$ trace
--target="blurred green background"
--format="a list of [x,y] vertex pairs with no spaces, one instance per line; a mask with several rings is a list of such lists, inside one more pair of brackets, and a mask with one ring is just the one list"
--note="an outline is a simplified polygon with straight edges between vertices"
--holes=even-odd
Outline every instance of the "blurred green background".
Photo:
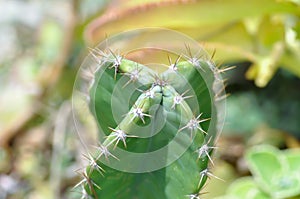
[[188,0],[184,1],[176,0],[64,0],[0,0],[0,164],[0,198],[22,199],[81,198],[72,188],[80,180],[76,171],[83,166],[82,147],[77,137],[72,117],[71,96],[76,73],[88,52],[88,47],[94,47],[106,37],[129,29],[148,27],[165,27],[185,33],[199,42],[213,57],[218,66],[237,66],[232,70],[223,74],[227,85],[227,91],[230,95],[227,99],[227,117],[224,131],[217,144],[219,148],[215,154],[216,166],[212,169],[216,175],[226,180],[226,183],[212,179],[206,188],[207,193],[202,196],[209,199],[224,194],[226,189],[234,179],[251,174],[244,159],[244,152],[253,145],[269,144],[281,149],[300,148],[300,0]]

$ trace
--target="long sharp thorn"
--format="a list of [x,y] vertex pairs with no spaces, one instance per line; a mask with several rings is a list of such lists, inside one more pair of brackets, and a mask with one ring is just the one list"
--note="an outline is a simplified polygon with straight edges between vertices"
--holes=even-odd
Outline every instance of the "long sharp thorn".
[[218,69],[219,72],[222,73],[236,68],[236,66],[229,66],[231,67],[227,67]]
[[177,58],[175,62],[175,65],[177,65],[177,64],[181,58],[182,57],[181,53]]
[[210,60],[214,60],[213,59],[216,53],[216,49],[214,49],[212,54]]
[[144,117],[139,118],[142,120],[143,124],[145,124],[145,122]]
[[201,184],[203,179],[204,175],[201,175],[198,185],[199,188]]
[[206,150],[205,152],[206,154],[213,166],[214,166],[214,163],[209,154]]
[[216,176],[209,172],[208,171],[207,175],[222,181],[225,182],[227,182],[225,180]]
[[101,187],[94,182],[91,183],[99,190],[101,190]]
[[172,64],[172,60],[169,54],[167,55],[170,66]]
[[131,80],[127,81],[122,87],[123,88],[125,88],[128,84],[132,82]]
[[82,179],[81,181],[76,184],[73,188],[74,189],[75,189],[81,185],[86,182],[86,179]]

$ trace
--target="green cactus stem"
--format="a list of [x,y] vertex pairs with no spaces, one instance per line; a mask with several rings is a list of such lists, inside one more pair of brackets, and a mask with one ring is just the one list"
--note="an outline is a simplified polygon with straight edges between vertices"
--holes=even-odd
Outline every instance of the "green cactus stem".
[[[208,169],[209,162],[213,166],[212,153],[217,130],[216,122],[212,118],[216,117],[215,106],[215,98],[218,94],[216,90],[206,83],[202,75],[205,75],[213,82],[217,81],[214,75],[219,70],[210,62],[190,55],[178,58],[174,63],[170,63],[169,69],[159,74],[145,66],[130,60],[109,50],[105,51],[93,50],[91,54],[99,65],[92,76],[89,92],[89,102],[90,110],[98,124],[99,130],[106,136],[99,136],[98,144],[85,156],[89,164],[82,173],[84,178],[77,186],[82,188],[82,198],[115,199],[182,199],[186,198],[199,199],[201,191],[208,177],[216,177]],[[132,154],[137,155],[141,154],[138,161],[131,157]],[[124,166],[124,170],[117,169],[119,165]],[[154,169],[150,166],[164,165]]]

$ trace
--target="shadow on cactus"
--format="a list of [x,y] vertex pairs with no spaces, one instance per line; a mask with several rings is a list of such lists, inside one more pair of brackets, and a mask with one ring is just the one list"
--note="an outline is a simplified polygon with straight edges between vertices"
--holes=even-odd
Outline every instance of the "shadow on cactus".
[[129,199],[135,198],[152,199],[179,199],[188,198],[195,199],[200,198],[200,192],[208,178],[215,177],[208,169],[213,165],[212,152],[215,148],[214,143],[221,128],[222,122],[220,115],[217,111],[218,105],[217,101],[222,101],[224,92],[223,83],[219,74],[220,70],[215,67],[211,61],[193,52],[188,44],[182,42],[182,49],[187,53],[173,54],[168,51],[168,65],[161,64],[159,70],[148,64],[142,64],[128,59],[128,54],[122,54],[108,47],[102,50],[94,48],[89,55],[92,59],[90,85],[88,90],[89,108],[97,124],[99,130],[97,138],[97,144],[89,148],[85,157],[89,165],[82,172],[83,180],[75,186],[82,188],[82,198]]

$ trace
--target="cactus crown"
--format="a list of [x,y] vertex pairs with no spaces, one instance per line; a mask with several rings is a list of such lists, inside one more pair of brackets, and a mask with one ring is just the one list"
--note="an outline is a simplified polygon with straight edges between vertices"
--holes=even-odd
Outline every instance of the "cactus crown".
[[213,166],[213,160],[211,155],[218,130],[218,118],[216,101],[221,98],[220,94],[223,88],[216,83],[222,81],[216,76],[219,72],[212,62],[197,56],[193,56],[190,49],[186,46],[187,51],[186,55],[181,55],[176,58],[174,63],[169,56],[169,66],[162,72],[158,73],[145,65],[127,59],[125,55],[119,54],[110,49],[102,50],[92,50],[90,56],[94,60],[92,74],[89,79],[90,85],[88,91],[88,95],[90,111],[97,122],[99,130],[98,144],[88,151],[86,157],[88,165],[82,173],[83,179],[75,187],[82,187],[82,198],[125,199],[129,198],[158,199],[179,199],[186,198],[195,199],[200,198],[200,192],[207,178],[215,177],[208,168],[209,161]]

